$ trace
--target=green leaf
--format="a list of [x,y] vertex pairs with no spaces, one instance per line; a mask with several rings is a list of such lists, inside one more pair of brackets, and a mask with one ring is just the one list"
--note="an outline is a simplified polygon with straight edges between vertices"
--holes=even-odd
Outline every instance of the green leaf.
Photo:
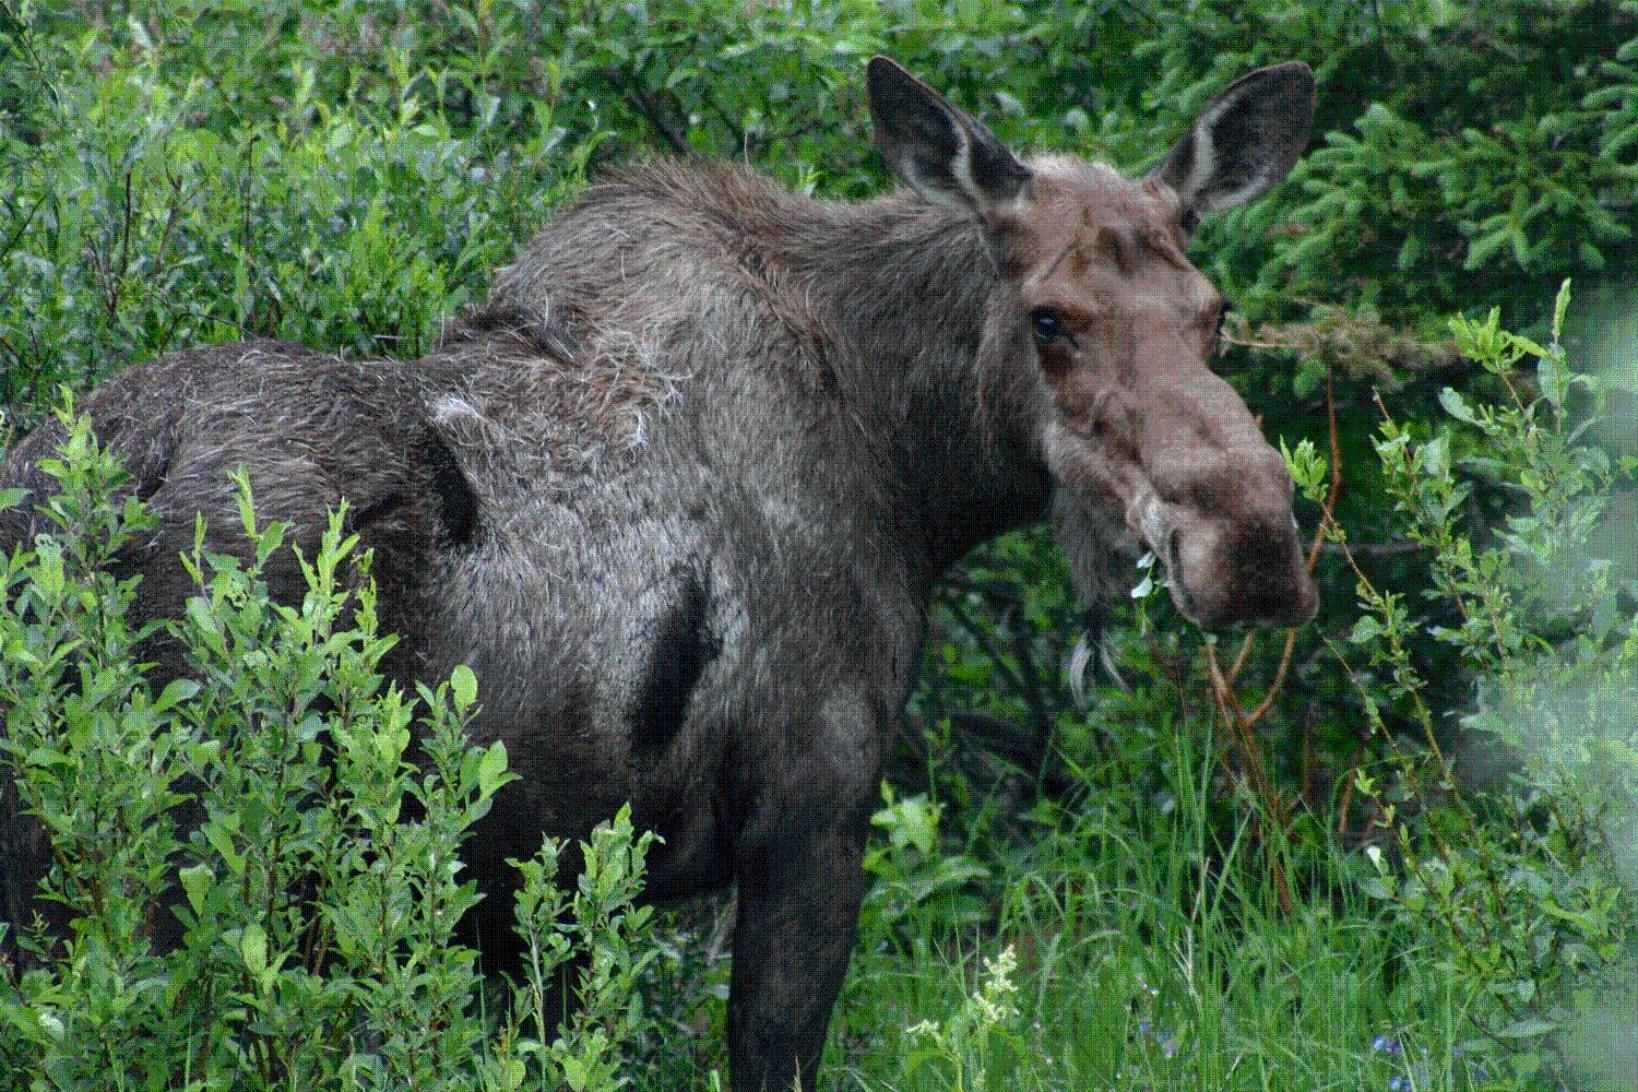
[[1469,424],[1477,424],[1476,415],[1460,393],[1448,386],[1442,389],[1438,397],[1441,405],[1452,417]]
[[245,926],[240,939],[240,951],[247,969],[254,978],[260,979],[267,970],[267,934],[261,925],[253,923]]
[[574,1055],[565,1053],[559,1059],[563,1072],[564,1082],[575,1092],[582,1092],[587,1083],[587,1065]]
[[60,750],[42,745],[32,748],[25,757],[24,761],[27,766],[42,769],[58,766],[72,769],[75,763],[67,754]]
[[1431,439],[1421,446],[1418,455],[1421,470],[1430,477],[1437,479],[1442,478],[1448,473],[1450,468],[1447,435],[1442,434]]
[[222,856],[231,873],[236,877],[243,873],[245,865],[243,856],[236,852],[229,832],[217,823],[207,823],[202,830],[207,841]]
[[1552,326],[1553,341],[1557,342],[1562,334],[1564,321],[1571,299],[1571,278],[1566,278],[1562,283],[1555,299]]
[[506,781],[507,755],[503,741],[496,740],[485,752],[481,760],[478,773],[480,791],[485,797],[490,796]]
[[1561,906],[1553,899],[1549,898],[1541,903],[1542,909],[1548,914],[1556,919],[1569,922],[1576,925],[1584,932],[1591,935],[1598,931],[1599,923],[1595,921],[1585,913],[1568,909]]
[[459,664],[453,670],[449,680],[457,711],[464,711],[475,702],[477,693],[477,681],[474,673],[466,664]]
[[1537,370],[1537,383],[1545,399],[1557,410],[1562,410],[1568,394],[1569,384],[1569,376],[1561,354],[1556,352],[1552,352],[1540,357]]
[[1508,339],[1512,344],[1536,357],[1545,357],[1551,354],[1549,350],[1532,339],[1518,334],[1509,334]]
[[193,679],[177,678],[168,683],[153,705],[152,712],[158,714],[166,712],[183,702],[188,701],[198,693],[201,688],[199,683]]
[[179,877],[189,902],[196,915],[203,916],[205,897],[210,885],[215,879],[214,874],[208,866],[203,863],[180,870]]
[[521,1059],[509,1058],[502,1062],[499,1077],[501,1088],[509,1091],[521,1088],[527,1076],[527,1068]]
[[1520,1039],[1537,1037],[1554,1031],[1557,1025],[1549,1021],[1537,1018],[1526,1018],[1515,1021],[1496,1033],[1499,1037],[1510,1039]]
[[1381,623],[1374,615],[1363,615],[1356,622],[1349,636],[1350,642],[1356,644],[1366,644],[1374,640],[1384,632]]

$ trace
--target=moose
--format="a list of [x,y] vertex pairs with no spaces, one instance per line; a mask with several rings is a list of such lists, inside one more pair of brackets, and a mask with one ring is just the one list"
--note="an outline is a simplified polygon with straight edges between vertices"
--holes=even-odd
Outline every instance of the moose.
[[[733,1080],[739,1089],[813,1088],[831,1009],[849,963],[864,884],[860,864],[891,729],[907,698],[936,580],[971,548],[1004,531],[1049,518],[1089,605],[1109,596],[1139,549],[1158,557],[1178,611],[1201,627],[1302,624],[1318,606],[1294,524],[1288,470],[1237,393],[1212,371],[1226,301],[1184,253],[1200,218],[1262,196],[1292,169],[1311,133],[1314,78],[1298,61],[1260,69],[1227,86],[1143,179],[1063,154],[1021,159],[980,123],[890,59],[874,57],[866,74],[876,145],[908,189],[858,203],[808,199],[743,168],[655,161],[586,188],[498,273],[487,302],[457,319],[426,358],[363,363],[267,340],[186,350],[122,372],[80,402],[100,440],[118,452],[159,525],[118,562],[141,577],[136,608],[144,619],[176,616],[192,587],[178,561],[203,514],[209,550],[243,554],[231,470],[249,473],[262,514],[285,521],[308,554],[343,497],[374,560],[382,626],[402,635],[387,664],[394,680],[439,679],[464,662],[482,684],[474,742],[505,741],[515,773],[464,853],[485,897],[467,924],[491,966],[515,956],[509,859],[530,857],[542,836],[580,837],[624,803],[664,841],[652,852],[647,895],[660,900],[737,885],[728,1022]],[[5,914],[27,921],[50,854],[44,829],[21,809],[9,775],[0,804]],[[64,438],[55,422],[29,435],[0,463],[0,488],[49,489],[39,464]],[[0,514],[0,551],[31,541],[41,518],[27,505]],[[281,550],[265,574],[274,596],[298,601],[304,585],[294,556]],[[157,679],[189,669],[161,634],[151,657]]]

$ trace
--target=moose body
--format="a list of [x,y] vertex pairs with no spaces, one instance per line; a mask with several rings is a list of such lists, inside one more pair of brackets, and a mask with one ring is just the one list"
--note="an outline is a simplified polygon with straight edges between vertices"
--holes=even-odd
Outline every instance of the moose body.
[[[439,679],[464,662],[481,680],[475,743],[504,740],[518,779],[501,790],[465,855],[486,896],[469,924],[492,955],[513,944],[509,858],[531,856],[542,835],[580,836],[623,804],[665,840],[651,853],[649,893],[658,898],[738,885],[729,1026],[736,1087],[812,1087],[829,1013],[849,961],[862,889],[861,858],[887,740],[913,678],[933,584],[955,559],[994,534],[1052,515],[1083,593],[1096,599],[1117,560],[1146,545],[1168,566],[1178,607],[1201,623],[1301,621],[1315,606],[1289,510],[1289,478],[1236,394],[1207,370],[1222,300],[1180,252],[1198,215],[1259,195],[1286,174],[1307,136],[1313,81],[1300,64],[1262,70],[1220,95],[1149,181],[1130,182],[1105,166],[1058,158],[1022,163],[981,126],[884,58],[870,66],[871,104],[883,153],[914,189],[859,204],[808,200],[743,169],[654,164],[592,188],[556,215],[431,356],[412,362],[357,363],[270,341],[191,350],[124,372],[81,401],[100,439],[120,451],[160,527],[120,562],[143,575],[137,608],[146,618],[175,615],[191,588],[177,560],[204,514],[213,550],[241,553],[230,469],[248,470],[262,515],[283,520],[309,549],[343,497],[375,562],[383,626],[403,635],[387,666],[398,680]],[[8,783],[0,814],[7,915],[24,921],[49,850]],[[63,438],[54,424],[25,439],[0,467],[0,486],[47,487],[36,465]],[[282,553],[267,573],[275,597],[300,596],[300,570]],[[40,531],[21,508],[0,515],[0,550]],[[177,649],[158,647],[159,675],[185,672]]]

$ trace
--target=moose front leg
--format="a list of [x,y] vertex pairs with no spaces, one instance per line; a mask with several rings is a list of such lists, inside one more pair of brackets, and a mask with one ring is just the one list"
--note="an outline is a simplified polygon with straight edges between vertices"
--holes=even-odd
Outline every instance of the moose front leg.
[[871,806],[879,776],[879,746],[874,717],[827,717],[827,729],[801,740],[801,752],[758,786],[753,807],[738,831],[734,850],[738,901],[728,1018],[731,1071],[736,1092],[785,1092],[794,1087],[813,1092],[832,1008],[851,958],[864,884],[862,860]]

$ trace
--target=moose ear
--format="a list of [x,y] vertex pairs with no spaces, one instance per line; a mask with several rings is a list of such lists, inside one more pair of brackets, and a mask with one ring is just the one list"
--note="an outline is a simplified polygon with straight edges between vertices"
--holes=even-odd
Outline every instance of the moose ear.
[[893,170],[928,201],[981,217],[992,207],[1015,200],[1031,176],[1030,170],[990,131],[891,59],[878,55],[870,60],[867,70],[868,97],[877,145]]
[[1191,128],[1150,175],[1166,183],[1180,196],[1188,219],[1239,206],[1266,193],[1287,175],[1306,147],[1312,127],[1315,81],[1310,67],[1294,61],[1257,70],[1237,80],[1208,103]]

